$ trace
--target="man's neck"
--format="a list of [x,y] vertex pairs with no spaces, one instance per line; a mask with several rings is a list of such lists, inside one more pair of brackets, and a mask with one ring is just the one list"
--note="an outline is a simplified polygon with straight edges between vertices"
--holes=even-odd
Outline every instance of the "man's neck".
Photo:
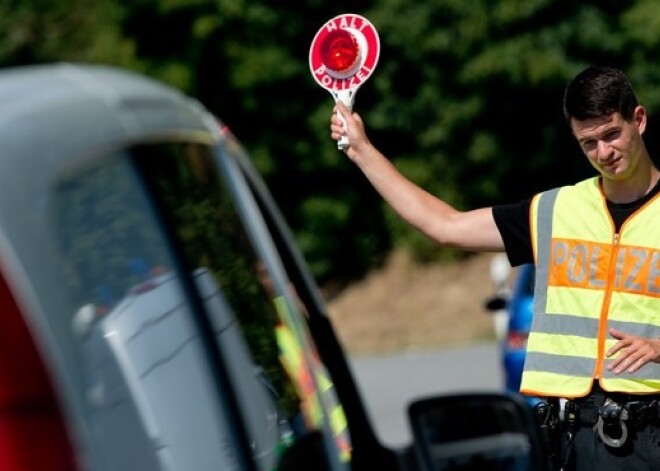
[[608,200],[615,203],[630,203],[638,200],[643,197],[654,188],[660,178],[660,170],[653,165],[648,165],[647,169],[638,170],[633,177],[620,181],[616,181],[604,179],[602,181],[603,192]]

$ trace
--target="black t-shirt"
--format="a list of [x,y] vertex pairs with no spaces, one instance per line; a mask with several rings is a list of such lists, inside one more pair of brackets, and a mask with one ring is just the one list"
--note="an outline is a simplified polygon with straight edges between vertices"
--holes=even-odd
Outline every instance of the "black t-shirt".
[[[534,263],[530,228],[529,211],[531,202],[531,198],[517,203],[493,206],[492,211],[497,226],[503,239],[508,259],[512,266],[516,266],[527,263]],[[625,220],[634,212],[654,196],[660,192],[660,179],[650,192],[634,202],[628,203],[614,203],[607,200],[607,206],[614,223],[617,233]]]

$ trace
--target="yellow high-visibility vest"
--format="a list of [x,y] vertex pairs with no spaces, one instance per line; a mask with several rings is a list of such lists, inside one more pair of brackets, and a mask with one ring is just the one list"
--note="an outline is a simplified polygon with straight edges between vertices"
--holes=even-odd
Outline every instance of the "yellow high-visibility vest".
[[[327,411],[327,417],[338,452],[340,461],[346,462],[350,461],[352,448],[345,413],[338,400],[334,386],[312,345],[308,345],[307,355],[304,343],[307,339],[302,339],[297,336],[293,328],[293,322],[285,300],[281,297],[276,297],[274,302],[280,318],[280,322],[276,328],[277,341],[280,352],[280,360],[295,386],[302,401],[302,407],[308,426],[315,428],[321,428],[325,415],[323,410]],[[309,335],[304,326],[298,326],[304,331],[305,337]]]
[[301,399],[301,410],[307,426],[311,428],[318,428],[322,422],[323,418],[323,410],[320,403],[319,392],[313,379],[312,374],[304,360],[304,354],[294,335],[287,326],[281,324],[276,327],[277,342],[280,353],[280,361],[295,387],[299,398]]
[[536,269],[533,317],[520,391],[524,394],[559,397],[581,397],[589,393],[594,378],[598,378],[601,385],[606,391],[645,394],[660,392],[660,364],[649,363],[636,372],[617,375],[607,369],[606,351],[617,342],[607,331],[611,327],[630,334],[648,338],[660,338],[660,198],[658,194],[629,217],[616,235],[598,178],[592,178],[574,185],[559,188],[538,194],[533,198],[530,210],[530,221]]

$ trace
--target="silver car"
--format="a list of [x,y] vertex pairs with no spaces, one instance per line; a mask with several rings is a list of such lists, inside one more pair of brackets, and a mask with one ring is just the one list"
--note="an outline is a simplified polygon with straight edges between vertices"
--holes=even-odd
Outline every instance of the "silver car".
[[[149,78],[106,66],[54,64],[23,67],[0,72],[0,413],[0,467],[3,471],[64,470],[120,471],[273,470],[374,470],[453,469],[467,457],[487,463],[509,459],[521,469],[536,469],[538,442],[525,408],[507,395],[428,399],[410,407],[415,443],[400,450],[390,450],[377,441],[317,288],[287,226],[269,192],[231,132],[195,100]],[[460,412],[460,404],[485,416],[509,418],[500,425],[490,420],[487,432],[475,426],[468,435],[454,436],[445,408]],[[497,443],[492,448],[474,443]]]

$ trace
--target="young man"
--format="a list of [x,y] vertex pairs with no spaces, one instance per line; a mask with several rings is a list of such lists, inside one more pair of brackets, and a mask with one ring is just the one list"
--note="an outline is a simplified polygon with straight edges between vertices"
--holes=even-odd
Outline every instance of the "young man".
[[629,82],[621,71],[605,67],[590,67],[578,74],[565,88],[564,115],[582,151],[599,175],[571,186],[545,191],[521,203],[460,211],[409,181],[369,142],[361,118],[339,103],[335,109],[345,118],[345,127],[336,113],[331,120],[331,137],[335,140],[347,134],[350,144],[344,151],[398,215],[440,245],[472,251],[506,251],[511,264],[536,263],[534,320],[529,340],[521,388],[522,394],[567,399],[579,410],[576,430],[572,430],[570,444],[572,465],[578,470],[646,470],[660,466],[660,317],[660,172],[651,160],[642,137],[648,120],[645,108],[639,105]]

